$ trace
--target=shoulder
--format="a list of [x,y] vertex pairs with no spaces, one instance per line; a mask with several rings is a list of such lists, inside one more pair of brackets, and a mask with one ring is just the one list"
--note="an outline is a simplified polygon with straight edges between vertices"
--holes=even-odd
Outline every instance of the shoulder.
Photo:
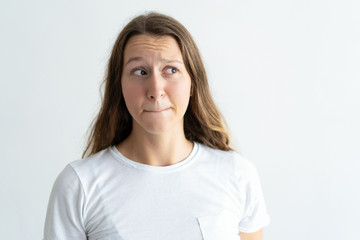
[[80,178],[84,178],[84,175],[88,177],[93,175],[97,175],[101,173],[103,173],[112,169],[112,167],[118,163],[113,156],[111,152],[111,147],[102,150],[97,153],[92,155],[89,157],[77,160],[70,163],[69,166],[73,168],[73,169]]
[[98,181],[98,179],[102,179],[107,176],[113,174],[115,167],[118,163],[111,153],[111,148],[109,147],[89,157],[77,160],[70,163],[62,170],[55,181],[54,188],[63,192],[69,191],[65,189],[74,189],[74,185],[78,186],[78,190],[82,189],[87,196],[90,186]]
[[59,174],[57,177],[53,186],[53,188],[52,192],[67,194],[70,190],[73,190],[75,185],[79,185],[79,179],[76,173],[73,168],[69,163]]
[[222,166],[231,169],[236,174],[238,178],[243,177],[250,177],[257,174],[256,168],[252,162],[247,158],[240,154],[235,151],[227,151],[216,149],[211,148],[202,144],[199,144],[200,148],[200,152],[201,158],[205,161],[211,161],[217,165],[218,167]]

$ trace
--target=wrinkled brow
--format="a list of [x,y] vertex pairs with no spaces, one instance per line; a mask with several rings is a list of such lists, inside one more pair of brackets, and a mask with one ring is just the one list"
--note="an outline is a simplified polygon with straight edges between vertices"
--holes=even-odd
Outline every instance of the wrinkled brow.
[[183,63],[181,60],[174,58],[176,59],[167,59],[163,58],[160,60],[164,63],[171,63],[175,62],[180,64],[184,64]]
[[143,58],[141,57],[133,57],[131,58],[126,62],[124,66],[125,66],[134,61],[139,61]]
[[[166,63],[178,63],[183,65],[183,62],[178,59],[174,58],[176,59],[167,59],[163,58],[162,57],[161,62]],[[141,57],[133,57],[131,58],[126,62],[124,66],[128,65],[130,63],[136,61],[140,61],[144,59]]]

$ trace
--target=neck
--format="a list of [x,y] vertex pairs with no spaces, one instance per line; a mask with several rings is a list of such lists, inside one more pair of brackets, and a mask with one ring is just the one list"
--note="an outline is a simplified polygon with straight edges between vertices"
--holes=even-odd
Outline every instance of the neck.
[[134,161],[139,162],[145,164],[157,166],[165,166],[172,165],[185,159],[191,152],[193,147],[193,143],[185,138],[184,132],[182,129],[179,131],[174,131],[158,134],[154,134],[144,133],[144,131],[134,129],[131,133],[128,138],[127,138],[117,146],[118,150],[126,157]]

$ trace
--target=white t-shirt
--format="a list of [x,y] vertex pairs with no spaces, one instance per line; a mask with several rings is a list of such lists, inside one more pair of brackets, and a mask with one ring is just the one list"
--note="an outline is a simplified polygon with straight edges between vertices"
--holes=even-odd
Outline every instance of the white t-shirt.
[[269,220],[257,171],[249,161],[233,151],[224,151],[213,149],[199,143],[195,143],[192,152],[185,160],[169,166],[152,166],[136,162],[126,158],[113,146],[103,150],[90,157],[73,162],[64,169],[55,181],[49,202],[44,232],[44,240],[86,239],[93,240],[214,240],[239,240],[238,232],[254,232],[267,225]]

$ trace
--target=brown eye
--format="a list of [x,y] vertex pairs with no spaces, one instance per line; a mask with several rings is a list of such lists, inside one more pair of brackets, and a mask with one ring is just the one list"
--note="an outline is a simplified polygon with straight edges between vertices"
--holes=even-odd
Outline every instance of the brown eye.
[[177,69],[174,67],[168,67],[165,72],[168,74],[173,74],[177,72]]
[[133,72],[133,73],[138,76],[143,76],[147,74],[146,71],[145,71],[141,69],[138,69]]

